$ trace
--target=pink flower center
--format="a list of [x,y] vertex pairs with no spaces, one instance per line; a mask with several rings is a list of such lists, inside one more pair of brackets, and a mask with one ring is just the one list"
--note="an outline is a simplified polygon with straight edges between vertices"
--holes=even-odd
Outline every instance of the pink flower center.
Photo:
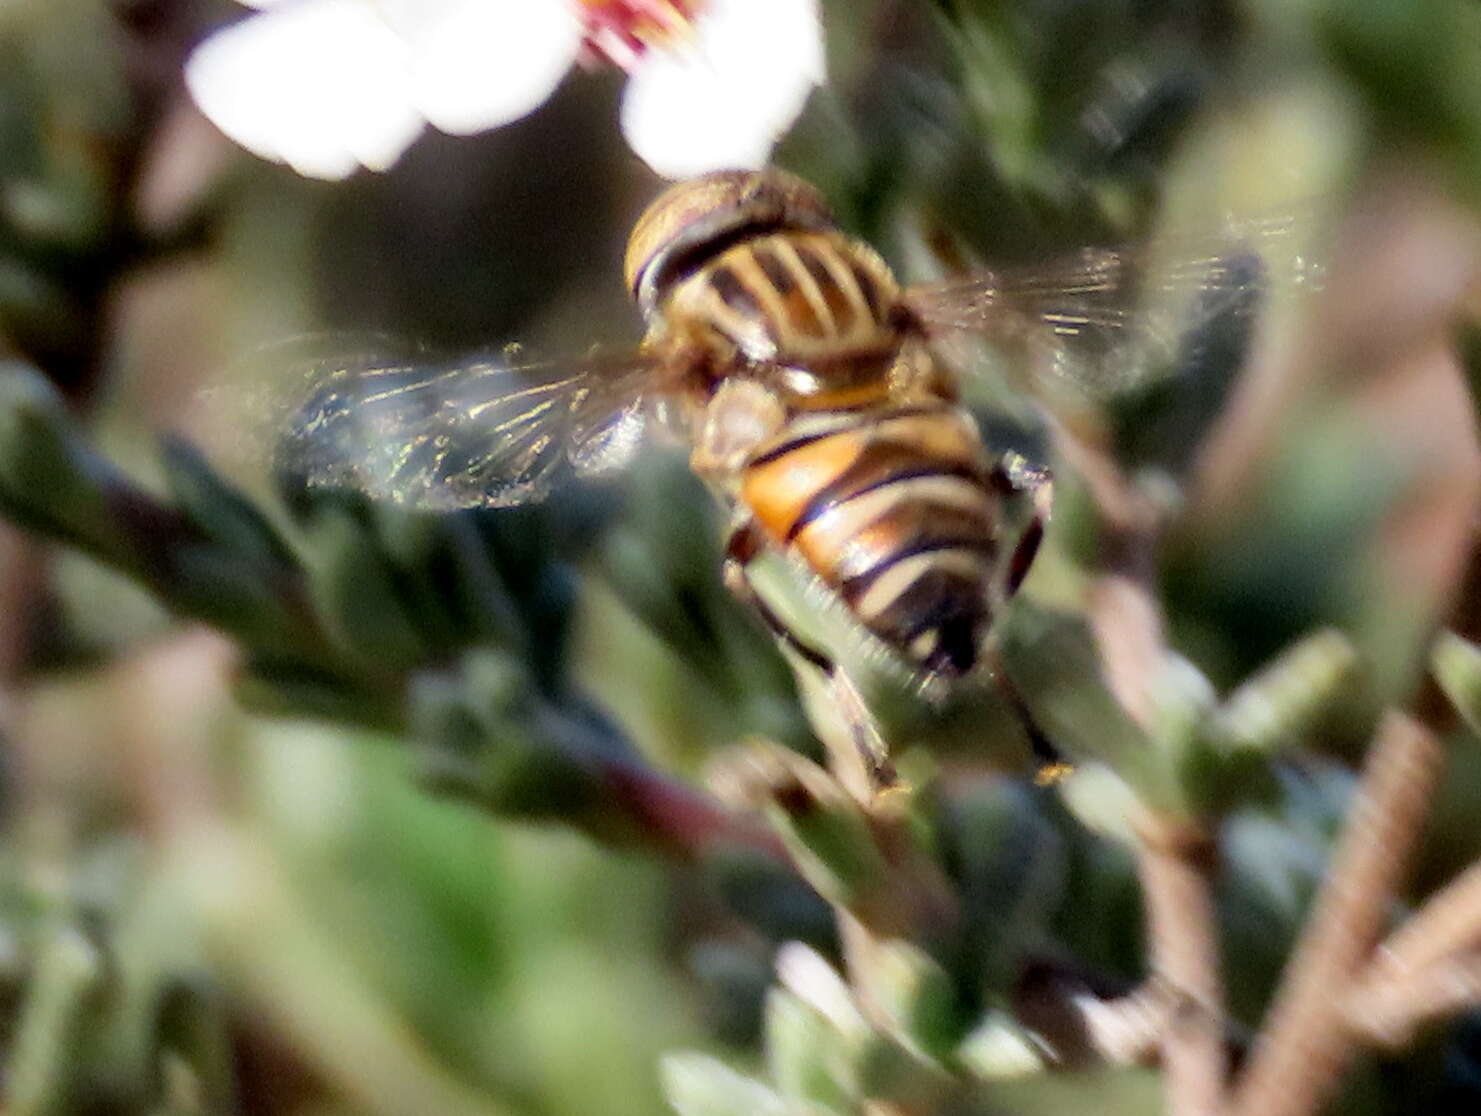
[[705,0],[578,0],[577,7],[584,23],[585,37],[579,61],[584,65],[612,64],[630,72],[650,48],[684,38],[691,33],[693,20],[704,5]]

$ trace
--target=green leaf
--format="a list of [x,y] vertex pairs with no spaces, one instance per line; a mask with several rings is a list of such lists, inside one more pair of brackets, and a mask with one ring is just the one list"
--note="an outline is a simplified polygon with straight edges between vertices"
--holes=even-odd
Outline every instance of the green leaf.
[[1444,632],[1438,639],[1432,653],[1431,662],[1438,683],[1472,731],[1481,734],[1481,647],[1451,632]]
[[1048,1068],[1043,1048],[1031,1033],[1005,1012],[995,1010],[988,1013],[964,1040],[955,1055],[955,1060],[978,1077],[990,1080],[1030,1076],[1042,1073]]
[[943,1063],[960,1039],[954,987],[947,972],[920,948],[904,940],[894,940],[886,943],[872,954],[871,991],[896,1037],[917,1054]]
[[29,527],[46,532],[131,566],[138,562],[123,539],[108,530],[110,521],[106,487],[118,477],[109,465],[87,448],[64,402],[51,385],[34,369],[15,361],[0,361],[0,509]]
[[1340,696],[1359,668],[1357,651],[1345,635],[1333,629],[1324,629],[1300,640],[1243,683],[1225,700],[1214,718],[1210,730],[1217,747],[1226,754],[1241,751],[1268,752],[1298,740],[1316,718]]
[[367,534],[364,525],[347,510],[325,509],[306,528],[307,543],[305,559],[312,597],[337,634],[345,652],[366,663],[385,669],[407,669],[429,658],[434,651],[423,640],[416,620],[408,613],[397,586],[395,571]]
[[238,491],[229,485],[216,473],[200,450],[179,438],[167,438],[163,444],[161,456],[167,486],[178,506],[209,538],[245,558],[267,565],[297,566],[294,555],[267,517]]
[[792,1102],[813,1102],[838,1112],[851,1112],[854,1090],[847,1050],[849,1040],[824,1016],[787,990],[774,987],[767,996],[765,1019],[765,1051],[769,1075],[783,1097]]
[[93,1007],[92,996],[104,975],[104,961],[93,944],[74,926],[61,926],[41,941],[35,969],[20,1010],[18,1028],[8,1060],[7,1108],[18,1116],[46,1116],[68,1112],[70,1078]]
[[1154,769],[1151,743],[1114,698],[1102,680],[1102,670],[1096,646],[1084,618],[1069,612],[1046,606],[1020,595],[1004,622],[1002,636],[1004,657],[1011,677],[1048,738],[1071,759],[1101,759],[1128,781],[1139,785],[1150,781]]
[[794,1111],[774,1092],[752,1078],[740,1074],[712,1057],[696,1053],[676,1053],[664,1056],[659,1067],[664,1097],[680,1116],[794,1116]]
[[803,876],[830,902],[850,908],[888,900],[889,869],[869,821],[860,805],[832,776],[811,761],[780,748],[763,746],[750,750],[749,762],[758,784],[755,794],[764,804],[765,812],[776,826]]

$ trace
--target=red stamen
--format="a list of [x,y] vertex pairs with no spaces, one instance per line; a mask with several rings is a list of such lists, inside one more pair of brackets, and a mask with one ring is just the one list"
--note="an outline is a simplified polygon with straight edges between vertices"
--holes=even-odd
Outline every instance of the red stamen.
[[584,42],[578,61],[585,66],[607,64],[631,71],[651,46],[670,41],[687,33],[704,0],[577,0],[585,28]]

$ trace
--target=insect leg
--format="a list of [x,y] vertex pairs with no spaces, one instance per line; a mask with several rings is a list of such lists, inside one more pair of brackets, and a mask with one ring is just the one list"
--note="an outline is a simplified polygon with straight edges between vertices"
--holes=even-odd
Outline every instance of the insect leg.
[[861,768],[857,772],[855,794],[866,802],[896,783],[896,776],[874,719],[857,688],[842,667],[828,655],[799,637],[756,591],[749,576],[748,567],[766,549],[767,543],[753,520],[741,519],[733,528],[726,544],[723,570],[725,585],[736,597],[753,610],[777,639],[825,676],[839,712],[848,727]]
[[1074,768],[1055,745],[1039,725],[1018,688],[1005,671],[999,654],[993,653],[991,662],[994,682],[998,690],[1020,723],[1027,738],[1033,756],[1040,766],[1034,780],[1042,785],[1054,783]]
[[1052,477],[1048,469],[1033,465],[1017,453],[1006,453],[995,462],[989,474],[989,482],[1000,495],[1011,500],[1029,500],[1033,511],[1008,562],[1005,588],[1007,596],[1015,593],[1029,570],[1042,540],[1049,513],[1052,494]]
[[746,518],[734,525],[727,540],[723,565],[723,576],[726,587],[738,599],[754,611],[776,639],[785,644],[807,662],[826,674],[830,674],[837,669],[832,659],[797,636],[760,596],[751,584],[747,568],[764,551],[766,544],[754,522]]
[[[1017,590],[1030,568],[1042,540],[1049,513],[1052,493],[1052,476],[1048,469],[1032,464],[1020,454],[1010,452],[998,457],[989,474],[989,483],[1007,500],[1029,500],[1033,511],[1009,559],[1005,580],[1005,595],[1010,596]],[[1042,783],[1054,782],[1071,768],[1038,724],[1023,697],[1004,669],[1000,657],[994,653],[992,669],[999,690],[1024,728],[1034,756],[1042,764],[1036,779]]]

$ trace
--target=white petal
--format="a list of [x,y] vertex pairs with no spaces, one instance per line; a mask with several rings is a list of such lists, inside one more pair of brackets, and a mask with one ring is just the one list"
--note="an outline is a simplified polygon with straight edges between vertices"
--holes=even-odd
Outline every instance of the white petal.
[[379,170],[389,167],[418,135],[423,123],[409,101],[407,74],[409,66],[406,46],[370,6],[360,0],[304,0],[275,7],[211,34],[192,55],[186,65],[186,83],[202,111],[230,138],[265,158],[287,163],[304,175],[341,179],[362,165]]
[[693,40],[648,55],[627,84],[621,111],[622,128],[632,148],[660,174],[672,178],[684,178],[716,169],[764,166],[776,141],[796,119],[812,89],[825,79],[825,63],[816,0],[713,0],[697,21]]
[[466,135],[506,124],[531,112],[549,97],[575,59],[581,40],[581,25],[569,0],[435,0],[429,7],[440,12],[439,18],[418,17],[418,26],[408,34],[412,55],[412,101],[431,123],[444,132]]

